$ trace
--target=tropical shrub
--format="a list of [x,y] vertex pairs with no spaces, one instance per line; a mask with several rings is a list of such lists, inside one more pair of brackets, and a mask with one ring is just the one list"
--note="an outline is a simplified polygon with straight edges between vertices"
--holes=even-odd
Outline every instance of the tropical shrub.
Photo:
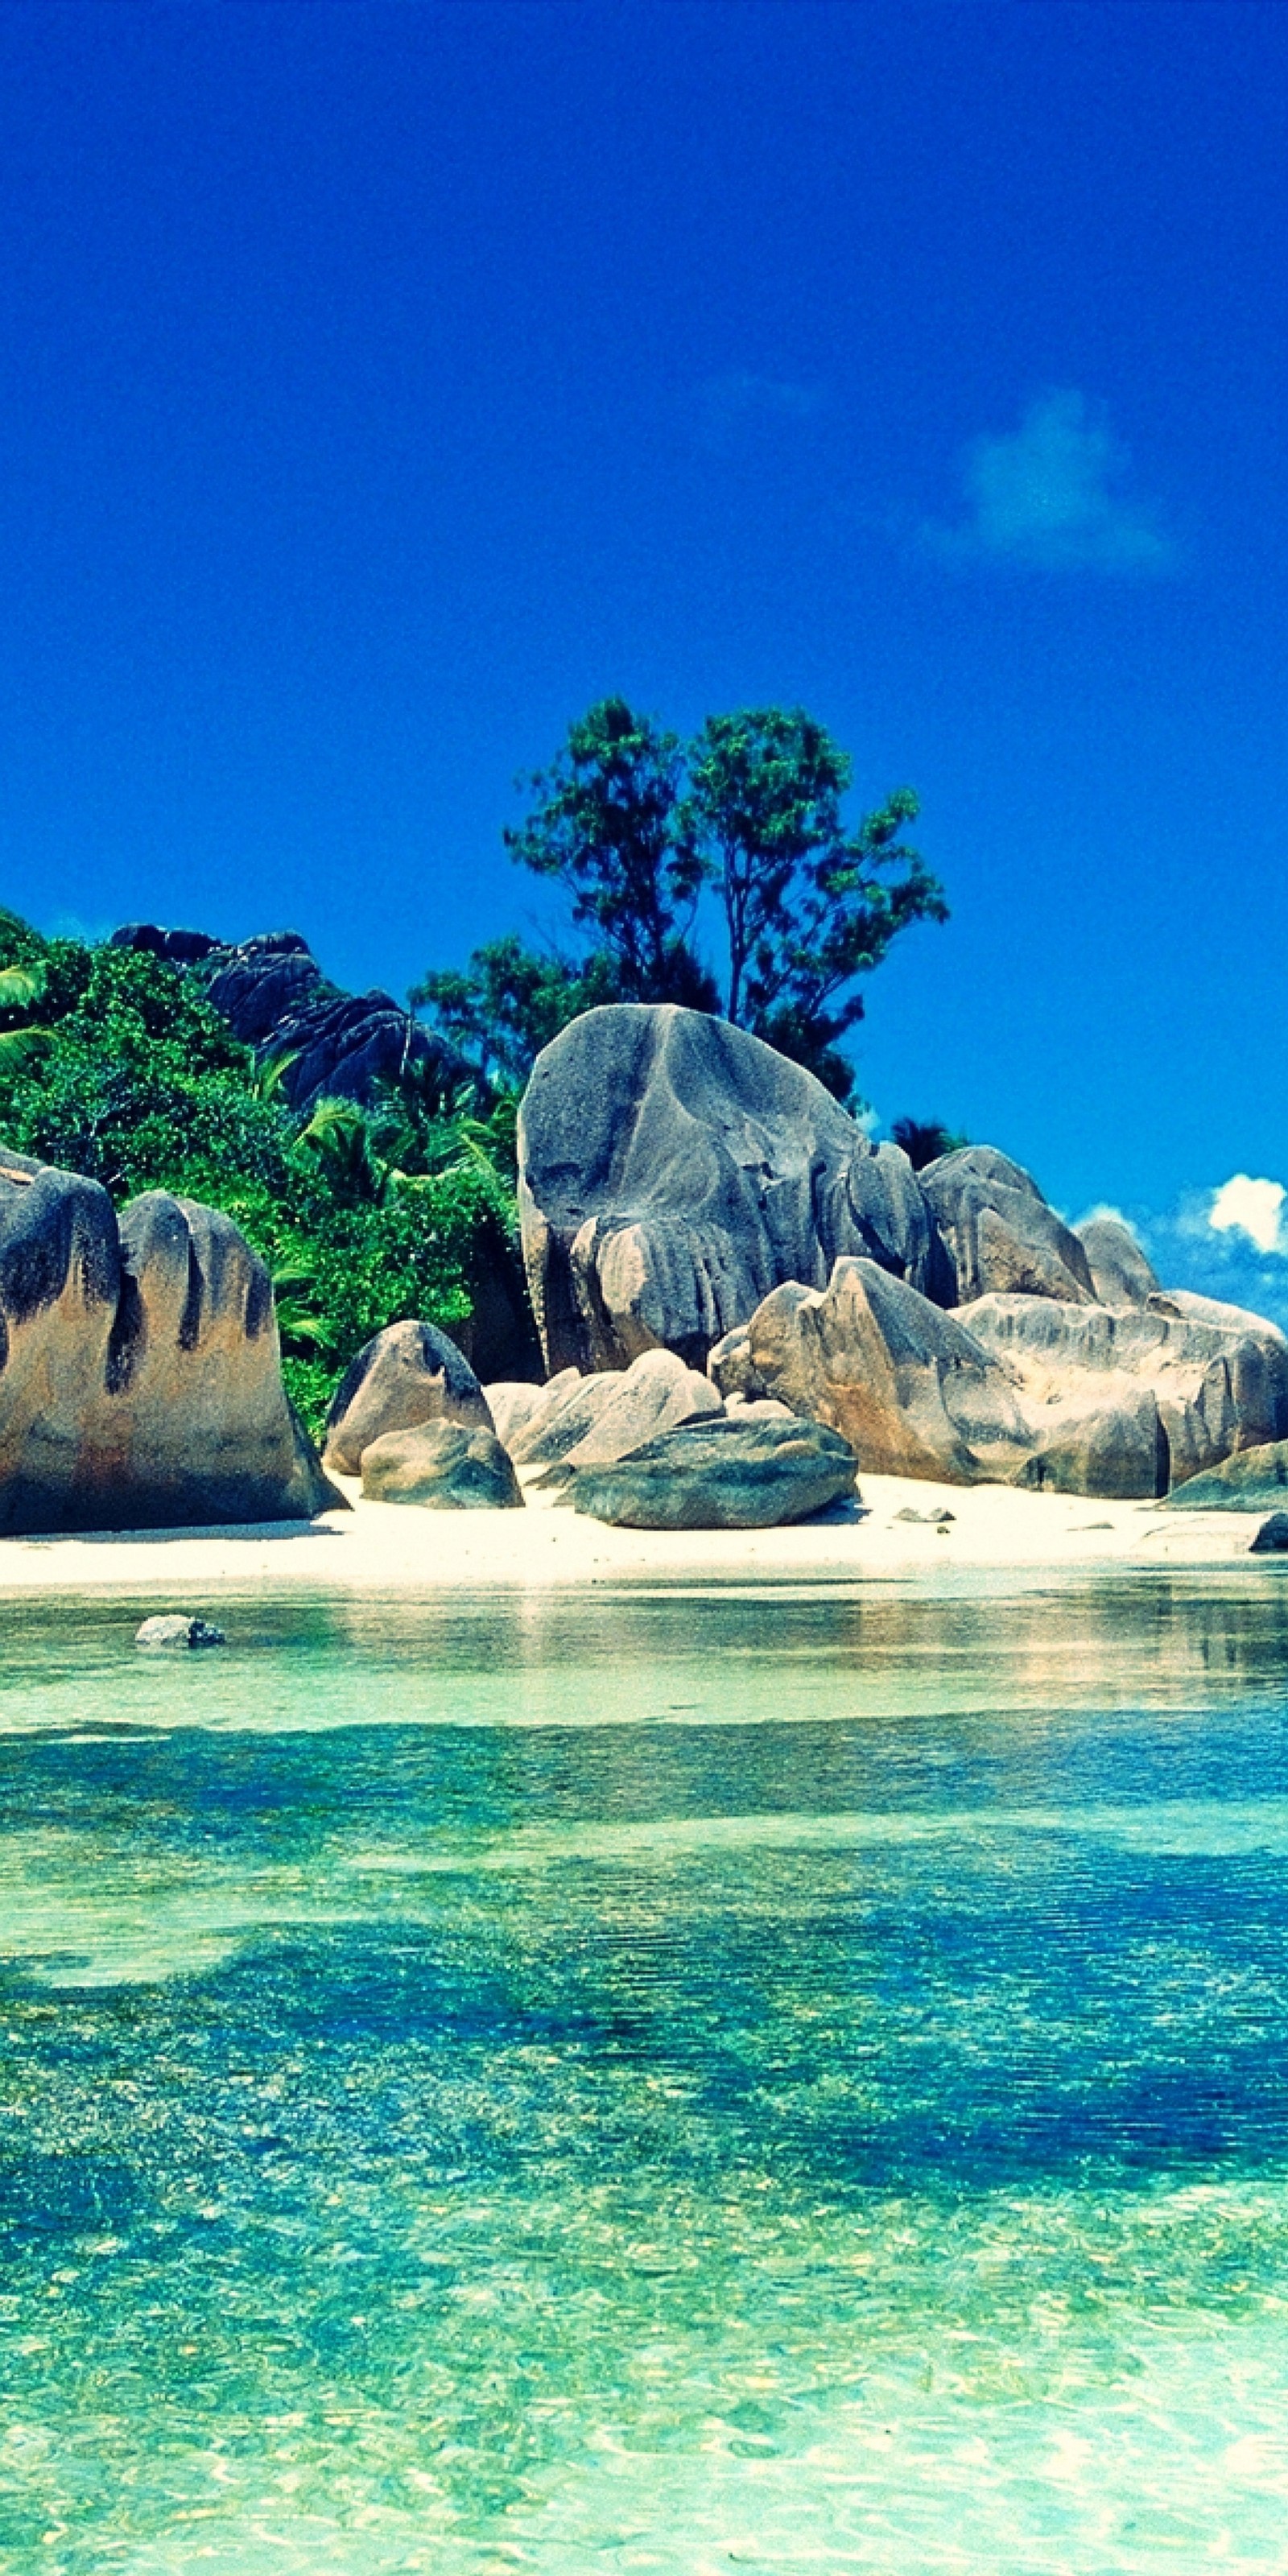
[[512,1182],[514,1104],[503,1099],[483,1118],[472,1099],[445,1106],[413,1081],[366,1111],[346,1101],[323,1101],[303,1115],[286,1105],[277,1068],[262,1070],[209,1003],[197,973],[146,954],[41,938],[13,916],[0,913],[0,1137],[10,1148],[99,1180],[119,1205],[147,1189],[163,1189],[226,1209],[266,1261],[274,1278],[287,1384],[312,1431],[319,1432],[335,1382],[363,1342],[387,1324],[415,1314],[452,1331],[468,1324],[481,1271],[508,1255],[517,1225]]

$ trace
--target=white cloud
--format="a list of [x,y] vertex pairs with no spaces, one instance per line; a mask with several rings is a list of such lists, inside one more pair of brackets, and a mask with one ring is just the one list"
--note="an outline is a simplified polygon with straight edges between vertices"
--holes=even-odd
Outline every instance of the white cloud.
[[925,538],[938,552],[960,561],[995,561],[1041,570],[1089,570],[1103,573],[1162,574],[1173,568],[1176,552],[1149,508],[1118,489],[1131,463],[1128,452],[1111,432],[1104,412],[1078,390],[1051,390],[1034,400],[1013,433],[978,436],[967,450],[963,469],[967,515],[956,527],[928,527]]
[[1239,1173],[1232,1176],[1214,1193],[1207,1221],[1212,1230],[1224,1233],[1239,1230],[1263,1253],[1288,1256],[1288,1243],[1283,1224],[1284,1203],[1288,1193],[1280,1182]]

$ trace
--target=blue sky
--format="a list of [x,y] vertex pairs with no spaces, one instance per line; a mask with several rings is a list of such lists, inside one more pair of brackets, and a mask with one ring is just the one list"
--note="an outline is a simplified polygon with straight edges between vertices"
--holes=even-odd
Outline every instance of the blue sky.
[[1284,462],[1288,12],[1263,6],[758,4],[520,5],[75,4],[0,7],[0,896],[48,925],[146,916],[219,930],[299,926],[339,980],[394,988],[513,922],[551,917],[500,850],[516,774],[550,757],[570,716],[614,688],[682,728],[737,704],[805,702],[854,752],[862,802],[908,780],[923,796],[922,845],[948,886],[952,923],[915,933],[872,983],[859,1077],[880,1114],[936,1114],[1015,1153],[1070,1212],[1103,1200],[1151,1221],[1174,1269],[1279,1296],[1288,1254],[1206,1223],[1213,1193],[1233,1175],[1288,1181],[1283,1099],[1288,481]]

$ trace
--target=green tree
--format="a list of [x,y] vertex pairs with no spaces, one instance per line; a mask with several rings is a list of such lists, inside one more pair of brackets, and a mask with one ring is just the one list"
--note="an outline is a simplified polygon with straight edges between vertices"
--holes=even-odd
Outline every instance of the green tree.
[[853,1089],[854,1073],[837,1043],[864,1015],[859,981],[880,963],[897,935],[917,920],[947,918],[942,887],[902,835],[920,810],[913,790],[900,789],[848,831],[841,804],[852,783],[852,762],[823,726],[801,709],[767,708],[709,718],[690,750],[686,829],[719,893],[727,937],[726,1015],[809,1067],[844,1098]]
[[689,945],[705,866],[686,829],[683,804],[684,756],[679,738],[633,712],[621,697],[609,697],[570,727],[566,744],[548,771],[533,774],[527,783],[534,801],[527,818],[503,836],[511,857],[537,874],[558,879],[569,889],[573,918],[609,960],[617,999],[714,1004],[715,991]]
[[[573,726],[552,768],[528,781],[534,801],[524,823],[504,835],[512,858],[568,889],[574,923],[592,944],[581,959],[536,954],[513,934],[477,950],[465,969],[429,973],[410,997],[485,1074],[519,1088],[541,1048],[583,1011],[607,1000],[672,1001],[723,1013],[812,1069],[843,1099],[852,1095],[855,1071],[838,1044],[863,1015],[862,983],[902,930],[919,920],[947,918],[942,888],[904,835],[919,811],[913,791],[902,788],[849,829],[842,810],[851,784],[851,761],[822,725],[801,709],[767,708],[711,717],[688,747],[618,698],[608,698]],[[696,952],[695,929],[704,892],[715,897],[727,955],[723,991]]]
[[[18,1151],[98,1179],[119,1202],[159,1187],[225,1209],[264,1258],[274,1279],[287,1385],[314,1433],[319,1432],[336,1379],[365,1340],[389,1323],[415,1315],[457,1332],[467,1325],[482,1287],[503,1263],[516,1280],[512,1108],[503,1102],[481,1115],[474,1092],[451,1112],[413,1083],[368,1112],[348,1101],[323,1100],[302,1115],[287,1105],[278,1068],[261,1069],[209,1003],[198,975],[148,955],[65,942],[22,944],[0,916],[0,1139]],[[41,1037],[39,1057],[10,1046],[12,1037]]]
[[902,1116],[893,1121],[890,1132],[892,1141],[907,1154],[914,1169],[921,1170],[944,1155],[963,1148],[970,1141],[964,1134],[950,1130],[940,1121],[920,1121],[909,1116]]
[[605,948],[595,949],[578,965],[555,953],[541,954],[528,948],[516,934],[508,934],[475,950],[465,969],[430,972],[408,994],[412,1009],[427,1009],[440,1030],[487,1079],[521,1090],[534,1058],[570,1021],[596,1005],[626,997],[617,959]]

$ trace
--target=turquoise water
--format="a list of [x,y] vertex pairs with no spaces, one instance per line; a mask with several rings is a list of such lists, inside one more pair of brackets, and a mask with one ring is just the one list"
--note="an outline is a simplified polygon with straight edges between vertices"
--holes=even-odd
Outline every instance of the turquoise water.
[[0,1604],[0,2232],[0,2568],[141,2576],[626,2570],[1099,2575],[1156,2568],[1288,2569],[1288,1568],[1026,1591],[608,1594],[535,1604],[202,1600],[231,1632],[226,1653],[171,1661],[134,1653],[139,1604]]

